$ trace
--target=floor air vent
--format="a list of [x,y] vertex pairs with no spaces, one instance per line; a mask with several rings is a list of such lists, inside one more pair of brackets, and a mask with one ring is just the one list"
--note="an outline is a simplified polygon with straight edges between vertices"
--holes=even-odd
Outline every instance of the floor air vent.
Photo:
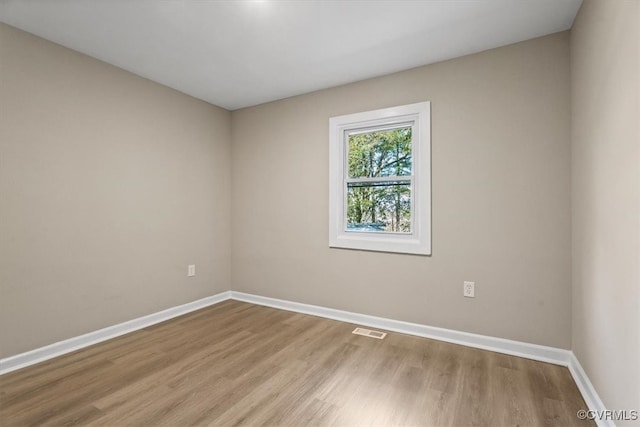
[[361,328],[357,327],[352,333],[354,334],[361,335],[373,338],[380,339],[384,339],[387,334],[383,332],[370,330],[369,329]]

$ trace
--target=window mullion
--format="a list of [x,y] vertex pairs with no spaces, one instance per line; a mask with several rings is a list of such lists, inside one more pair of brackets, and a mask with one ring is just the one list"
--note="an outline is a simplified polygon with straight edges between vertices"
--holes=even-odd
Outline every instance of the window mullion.
[[369,182],[373,183],[380,182],[411,182],[413,178],[410,174],[406,176],[398,176],[376,177],[349,178],[345,178],[345,183],[360,182],[365,183]]

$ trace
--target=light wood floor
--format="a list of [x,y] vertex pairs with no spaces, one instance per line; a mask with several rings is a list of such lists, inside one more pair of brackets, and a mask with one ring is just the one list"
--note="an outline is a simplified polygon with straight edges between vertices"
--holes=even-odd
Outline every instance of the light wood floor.
[[586,407],[567,369],[563,367],[466,347],[394,333],[381,340],[350,334],[355,325],[234,301],[226,302],[30,367],[0,377],[0,422],[2,426],[25,425],[103,425],[107,426],[268,425],[375,425],[474,426],[594,425],[577,419],[576,412]]

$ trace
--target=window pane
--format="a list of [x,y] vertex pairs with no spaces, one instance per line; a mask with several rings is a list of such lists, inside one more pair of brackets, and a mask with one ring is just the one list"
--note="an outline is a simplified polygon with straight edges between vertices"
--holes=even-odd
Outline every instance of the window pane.
[[349,147],[348,170],[350,178],[398,176],[410,176],[412,171],[412,129],[410,126],[401,128],[349,135],[348,140]]
[[364,183],[360,182],[347,184],[347,231],[386,232],[411,232],[411,187],[409,182],[403,181],[385,181],[387,182]]

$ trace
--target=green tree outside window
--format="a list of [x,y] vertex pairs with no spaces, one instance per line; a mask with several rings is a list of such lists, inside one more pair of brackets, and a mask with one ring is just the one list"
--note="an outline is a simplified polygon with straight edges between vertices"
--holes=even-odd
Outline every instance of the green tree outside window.
[[348,136],[347,218],[347,231],[355,231],[410,233],[412,222],[411,215],[412,135],[411,126],[361,133],[355,133]]

